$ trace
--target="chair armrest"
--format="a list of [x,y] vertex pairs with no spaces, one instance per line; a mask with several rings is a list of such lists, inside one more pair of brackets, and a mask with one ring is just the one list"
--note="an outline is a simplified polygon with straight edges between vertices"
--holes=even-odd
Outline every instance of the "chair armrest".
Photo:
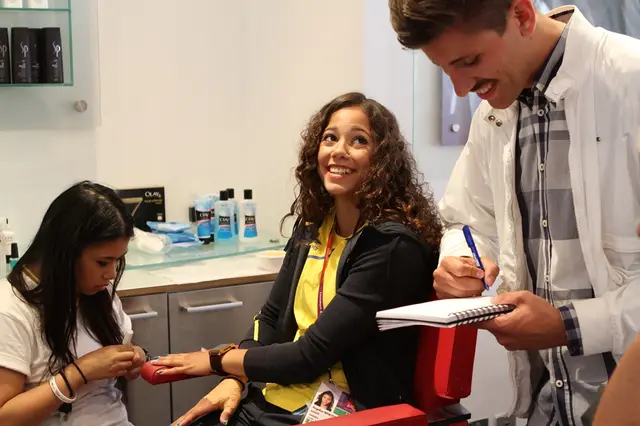
[[183,374],[170,375],[166,375],[158,374],[158,371],[167,368],[166,366],[156,365],[150,361],[145,363],[144,363],[141,369],[141,377],[150,384],[155,385],[190,379],[199,376],[194,376]]
[[312,423],[324,426],[351,426],[355,425],[364,426],[380,426],[384,425],[403,426],[427,426],[427,417],[423,412],[407,404],[396,405],[366,410]]

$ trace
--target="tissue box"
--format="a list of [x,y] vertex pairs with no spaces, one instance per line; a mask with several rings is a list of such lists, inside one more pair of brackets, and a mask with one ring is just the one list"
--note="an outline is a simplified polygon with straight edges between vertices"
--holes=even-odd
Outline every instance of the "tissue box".
[[148,221],[165,222],[166,218],[165,195],[165,187],[147,187],[145,188],[140,188],[120,189],[116,190],[117,193],[127,206],[127,209],[134,219],[135,227],[149,233],[151,230],[146,223]]

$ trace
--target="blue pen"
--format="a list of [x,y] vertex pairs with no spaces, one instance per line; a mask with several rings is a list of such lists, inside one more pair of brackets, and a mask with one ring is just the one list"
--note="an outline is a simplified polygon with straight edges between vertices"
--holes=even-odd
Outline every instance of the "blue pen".
[[[484,271],[484,268],[471,233],[469,226],[465,225],[463,227],[463,231],[467,244],[471,251],[477,267]],[[489,287],[483,277],[482,281],[486,290],[489,290]]]

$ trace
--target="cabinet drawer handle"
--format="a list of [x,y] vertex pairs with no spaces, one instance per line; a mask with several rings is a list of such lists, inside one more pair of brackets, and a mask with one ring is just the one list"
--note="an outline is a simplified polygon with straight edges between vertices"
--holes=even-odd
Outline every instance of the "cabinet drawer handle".
[[145,312],[136,313],[132,314],[128,314],[129,318],[133,321],[135,320],[148,319],[158,317],[158,312],[154,311],[147,311]]
[[241,301],[236,301],[230,302],[209,305],[199,306],[194,307],[184,304],[181,307],[188,313],[213,312],[227,310],[235,308],[242,307],[244,303]]

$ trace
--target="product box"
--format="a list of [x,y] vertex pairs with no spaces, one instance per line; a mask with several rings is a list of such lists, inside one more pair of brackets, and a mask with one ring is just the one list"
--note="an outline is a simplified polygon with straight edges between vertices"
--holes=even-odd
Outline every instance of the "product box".
[[166,222],[165,193],[165,187],[147,187],[145,188],[118,189],[117,193],[127,206],[128,211],[133,217],[136,228],[149,232],[151,231],[145,222],[149,221]]

